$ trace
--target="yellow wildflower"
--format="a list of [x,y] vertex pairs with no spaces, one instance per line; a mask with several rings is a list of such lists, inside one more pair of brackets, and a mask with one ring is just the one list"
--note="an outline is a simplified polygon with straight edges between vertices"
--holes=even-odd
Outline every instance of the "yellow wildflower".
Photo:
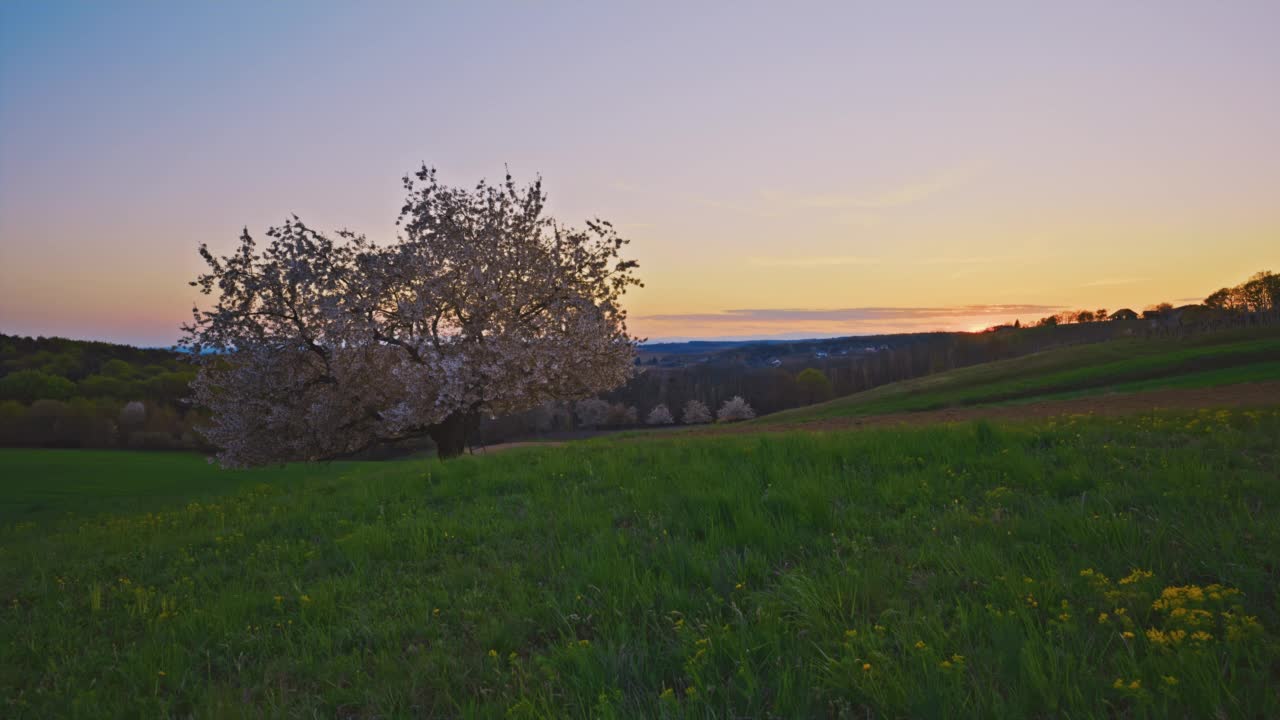
[[674,693],[672,688],[664,688],[661,692],[659,696],[660,700],[668,700],[673,699]]
[[1144,579],[1152,577],[1153,573],[1150,571],[1146,571],[1138,569],[1133,569],[1129,575],[1119,580],[1118,583],[1124,585],[1132,584]]
[[922,650],[927,647],[926,643],[922,640],[918,640],[914,646],[917,649]]
[[492,658],[496,658],[498,657],[498,653],[495,649],[491,649],[488,653],[488,655]]
[[1161,677],[1167,685],[1175,685],[1178,683],[1178,679],[1174,676],[1166,675]]
[[1130,631],[1123,631],[1121,634],[1122,638],[1127,639],[1125,640],[1132,639],[1135,637],[1134,633]]
[[1098,623],[1103,624],[1107,623],[1109,620],[1109,614],[1105,612],[1101,612],[1098,617]]
[[866,672],[870,671],[872,669],[872,665],[869,663],[863,663],[862,668],[863,671]]

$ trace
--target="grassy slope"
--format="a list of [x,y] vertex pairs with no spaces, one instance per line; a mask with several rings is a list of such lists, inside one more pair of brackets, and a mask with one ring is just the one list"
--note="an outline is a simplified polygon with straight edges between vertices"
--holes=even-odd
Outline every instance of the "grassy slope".
[[1201,387],[1242,382],[1280,380],[1280,330],[1220,333],[1181,340],[1123,340],[1058,349],[1014,359],[983,364],[888,385],[816,405],[757,418],[756,424],[789,423],[826,418],[938,409],[942,407],[1028,401],[1176,387]]
[[188,453],[0,449],[0,466],[3,470],[0,486],[0,523],[34,519],[67,512],[142,511],[225,493],[229,490],[253,484],[269,483],[281,486],[310,477],[336,474],[353,467],[352,463],[337,463],[330,465],[296,465],[245,472],[225,471],[207,463],[203,457]]
[[[8,717],[283,714],[358,717],[427,715],[512,717],[813,716],[1024,717],[1032,715],[1245,717],[1280,716],[1272,675],[1280,660],[1280,619],[1274,561],[1280,554],[1280,411],[1145,417],[1139,421],[1071,420],[1036,426],[966,425],[923,429],[589,443],[452,461],[351,464],[288,478],[263,472],[265,484],[163,512],[66,519],[47,514],[0,531],[0,683]],[[1151,606],[1163,588],[1216,583],[1243,591],[1190,603],[1216,612],[1200,627]],[[134,473],[138,457],[119,454],[85,463],[97,473],[171,487],[171,479]],[[1210,638],[1161,643],[1179,628],[1211,632]],[[1106,587],[1080,573],[1090,567],[1113,578]],[[6,478],[21,455],[0,456]],[[1121,584],[1134,567],[1153,573]],[[68,465],[89,457],[65,452]]]

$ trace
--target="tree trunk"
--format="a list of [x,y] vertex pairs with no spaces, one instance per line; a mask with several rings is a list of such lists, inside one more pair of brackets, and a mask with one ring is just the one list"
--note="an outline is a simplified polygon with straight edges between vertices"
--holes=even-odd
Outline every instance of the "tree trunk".
[[479,413],[472,411],[456,411],[445,418],[442,422],[428,427],[427,433],[436,445],[438,457],[446,459],[458,456],[466,450],[468,436],[478,428],[479,420]]

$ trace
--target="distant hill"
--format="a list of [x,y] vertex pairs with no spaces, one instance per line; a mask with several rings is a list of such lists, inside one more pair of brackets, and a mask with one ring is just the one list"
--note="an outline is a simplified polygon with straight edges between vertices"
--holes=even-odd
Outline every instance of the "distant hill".
[[1135,339],[1060,348],[1007,360],[996,361],[888,384],[831,401],[758,418],[755,424],[799,423],[822,419],[933,410],[937,409],[1070,398],[1108,393],[1186,387],[1207,387],[1237,383],[1280,380],[1280,326],[1226,331],[1183,338],[1144,340]]

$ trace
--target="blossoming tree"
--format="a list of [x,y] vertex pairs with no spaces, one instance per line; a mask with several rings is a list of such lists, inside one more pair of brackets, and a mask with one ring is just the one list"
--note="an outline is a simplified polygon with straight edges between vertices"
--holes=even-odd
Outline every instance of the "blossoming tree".
[[674,423],[674,417],[665,404],[659,404],[651,410],[646,419],[646,423],[650,425],[665,425]]
[[215,298],[210,309],[194,309],[182,342],[202,363],[193,387],[196,400],[213,412],[204,436],[220,448],[219,460],[230,467],[340,457],[382,442],[429,434],[443,458],[460,454],[482,415],[524,411],[547,401],[590,397],[626,382],[633,369],[635,339],[628,334],[620,298],[629,287],[639,285],[635,262],[619,257],[625,242],[607,221],[593,220],[581,229],[564,226],[544,214],[545,196],[540,179],[521,189],[508,174],[502,184],[455,188],[439,184],[435,171],[425,167],[403,180],[408,195],[397,223],[401,229],[395,241],[382,246],[346,230],[328,236],[307,226],[295,216],[266,233],[270,240],[262,249],[246,230],[233,254],[218,258],[204,245],[199,250],[209,269],[191,284]]
[[710,423],[713,419],[709,409],[703,402],[696,400],[689,400],[685,405],[683,410],[682,421],[685,424],[695,424]]
[[752,419],[756,416],[754,411],[744,398],[740,396],[734,396],[729,400],[725,401],[717,413],[717,419],[721,422],[732,422]]

